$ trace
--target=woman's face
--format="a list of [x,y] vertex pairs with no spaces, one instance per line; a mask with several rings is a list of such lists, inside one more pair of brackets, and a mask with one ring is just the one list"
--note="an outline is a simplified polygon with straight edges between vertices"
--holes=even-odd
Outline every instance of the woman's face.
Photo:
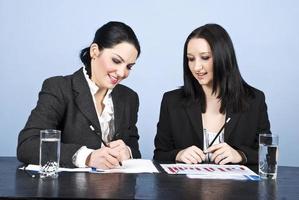
[[96,83],[96,85],[102,89],[111,89],[115,87],[119,82],[128,77],[130,70],[135,63],[138,53],[135,47],[131,43],[123,42],[118,44],[111,48],[107,48],[100,50],[99,49],[97,44],[92,44],[90,48],[91,64],[91,77],[92,81]]
[[189,42],[187,46],[187,53],[188,65],[191,72],[201,86],[211,88],[213,85],[213,60],[212,53],[210,47],[208,43],[205,39],[199,38],[194,38],[189,41]]

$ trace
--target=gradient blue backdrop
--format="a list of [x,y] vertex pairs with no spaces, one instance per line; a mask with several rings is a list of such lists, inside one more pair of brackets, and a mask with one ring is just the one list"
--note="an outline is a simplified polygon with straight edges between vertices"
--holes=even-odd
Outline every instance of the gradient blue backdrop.
[[32,108],[36,105],[38,93],[45,78],[56,75],[66,75],[72,73],[80,67],[81,63],[78,56],[80,50],[89,45],[98,27],[111,20],[123,21],[131,26],[135,31],[140,40],[142,51],[141,55],[130,75],[123,83],[138,92],[140,99],[139,121],[140,145],[143,158],[152,158],[153,152],[153,141],[156,131],[156,124],[158,120],[161,97],[164,92],[176,88],[182,84],[182,60],[183,44],[187,36],[193,29],[206,23],[219,23],[228,31],[234,43],[241,72],[246,81],[265,92],[272,132],[280,136],[280,142],[279,165],[299,166],[298,151],[299,153],[299,136],[298,121],[299,105],[298,101],[299,93],[297,76],[299,63],[299,29],[298,25],[299,13],[299,2],[294,0],[274,1],[247,0],[243,1],[201,1],[197,0],[191,1],[156,0],[146,1],[116,1],[84,0],[80,1],[64,0],[28,0],[24,1],[14,0],[0,0],[0,90],[1,94],[0,103],[0,156],[15,156],[18,132],[23,128]]

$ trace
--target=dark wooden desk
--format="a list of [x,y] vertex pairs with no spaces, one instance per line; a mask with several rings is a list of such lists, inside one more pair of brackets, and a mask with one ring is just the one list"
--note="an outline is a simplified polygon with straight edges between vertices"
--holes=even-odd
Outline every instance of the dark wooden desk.
[[278,178],[276,181],[247,181],[225,180],[213,180],[189,179],[183,175],[153,174],[101,174],[79,173],[60,173],[58,179],[54,180],[45,180],[37,178],[31,178],[23,171],[16,169],[21,164],[13,157],[0,157],[0,171],[1,175],[0,182],[0,198],[18,198],[22,199],[57,198],[61,199],[66,198],[72,199],[81,198],[94,199],[98,198],[109,199],[172,199],[264,199],[299,199],[299,167],[279,167]]

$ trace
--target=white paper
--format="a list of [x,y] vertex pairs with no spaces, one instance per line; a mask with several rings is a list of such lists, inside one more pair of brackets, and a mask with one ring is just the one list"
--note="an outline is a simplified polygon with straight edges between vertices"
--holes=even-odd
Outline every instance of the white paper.
[[[101,169],[83,168],[59,168],[59,171],[72,172],[82,172],[101,173],[157,173],[159,172],[154,165],[151,160],[139,159],[130,159],[122,162],[122,166],[119,167],[114,169],[105,170]],[[26,170],[33,171],[39,171],[39,165],[33,165],[31,164],[26,167]],[[23,170],[24,170],[24,167],[19,168]]]
[[226,165],[206,164],[161,164],[161,167],[169,174],[185,174],[190,178],[212,179],[225,179],[246,180],[258,180],[260,179],[258,175],[247,167],[242,165]]
[[159,173],[159,172],[154,165],[151,160],[139,159],[130,159],[122,162],[122,166],[119,167],[114,169],[113,169],[106,170],[96,169],[99,170],[103,173]]

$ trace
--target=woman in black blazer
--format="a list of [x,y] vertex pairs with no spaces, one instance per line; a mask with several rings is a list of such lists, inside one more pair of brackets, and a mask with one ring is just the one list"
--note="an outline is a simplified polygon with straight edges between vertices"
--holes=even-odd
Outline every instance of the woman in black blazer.
[[[138,96],[134,91],[129,88],[118,83],[128,77],[130,71],[140,53],[140,46],[137,37],[131,28],[126,24],[119,22],[109,22],[98,29],[95,35],[94,40],[89,48],[82,49],[80,57],[85,66],[71,75],[53,77],[44,81],[36,107],[32,111],[24,128],[19,134],[17,150],[17,156],[19,160],[25,163],[39,164],[39,138],[40,130],[47,129],[57,129],[61,130],[61,153],[60,166],[69,167],[84,167],[113,168],[119,165],[122,160],[141,157],[138,144],[139,137],[136,126],[139,103]],[[108,144],[107,148],[103,145],[102,140]]]
[[[207,24],[194,30],[188,37],[185,43],[184,50],[184,85],[182,88],[165,93],[161,104],[160,117],[157,126],[157,134],[155,138],[155,144],[154,159],[159,161],[193,163],[200,163],[208,159],[206,153],[210,154],[210,161],[217,164],[237,163],[250,164],[257,164],[258,158],[258,134],[263,132],[270,133],[270,124],[268,118],[264,94],[246,83],[241,76],[238,66],[232,42],[227,32],[220,26],[216,24]],[[224,131],[224,142],[215,142],[210,148],[204,149],[204,140],[211,139],[215,137],[222,126],[227,121]],[[204,129],[207,134],[203,135]],[[206,146],[210,145],[206,142]]]

